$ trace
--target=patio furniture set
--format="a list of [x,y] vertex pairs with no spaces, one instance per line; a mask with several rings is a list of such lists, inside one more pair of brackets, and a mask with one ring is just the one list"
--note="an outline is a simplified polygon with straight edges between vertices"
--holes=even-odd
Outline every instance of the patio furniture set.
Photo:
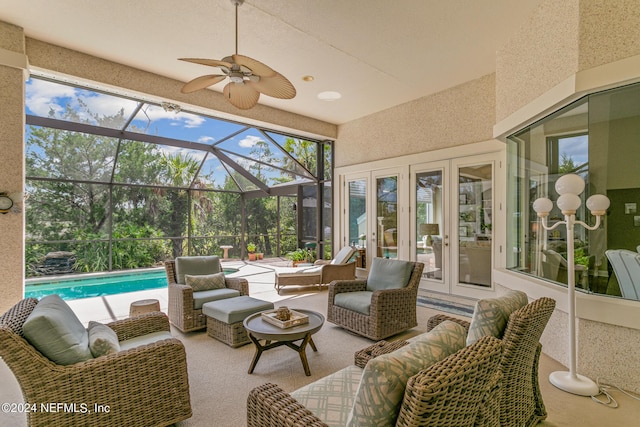
[[[184,345],[170,334],[169,321],[187,331],[206,328],[209,335],[233,347],[253,342],[256,350],[248,371],[252,373],[263,351],[284,345],[298,352],[306,375],[311,375],[306,355],[307,344],[317,351],[312,335],[321,329],[325,316],[310,310],[295,309],[296,314],[307,318],[305,322],[288,322],[287,329],[264,317],[274,311],[272,303],[249,297],[246,279],[222,277],[218,257],[184,257],[165,263],[170,286],[169,317],[157,311],[103,325],[92,321],[86,330],[66,303],[55,294],[39,300],[23,299],[0,318],[0,354],[19,381],[26,402],[80,402],[109,403],[108,413],[90,409],[91,425],[169,425],[192,416]],[[382,341],[354,353],[354,364],[288,394],[275,384],[266,384],[252,390],[247,400],[247,422],[249,427],[346,425],[348,419],[359,425],[388,425],[407,426],[446,420],[447,425],[532,425],[547,417],[537,381],[541,347],[539,340],[556,303],[547,297],[530,303],[523,292],[511,291],[499,298],[478,301],[471,322],[443,315],[430,317],[426,332],[406,341]],[[374,258],[367,280],[334,280],[329,287],[327,321],[373,340],[380,340],[416,326],[416,292],[423,268],[423,263]],[[30,426],[87,425],[88,419],[83,411],[36,412],[26,414]],[[150,310],[155,304],[143,301],[135,309]],[[217,283],[213,289],[202,289],[209,281]]]

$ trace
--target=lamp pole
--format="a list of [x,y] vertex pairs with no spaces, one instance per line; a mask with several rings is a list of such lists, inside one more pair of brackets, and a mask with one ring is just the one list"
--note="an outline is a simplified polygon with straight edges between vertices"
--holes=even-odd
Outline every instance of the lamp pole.
[[568,277],[568,302],[569,358],[569,371],[557,371],[550,374],[549,381],[559,389],[575,394],[585,396],[591,396],[599,394],[599,389],[596,383],[584,376],[577,374],[576,369],[577,352],[576,345],[575,287],[574,225],[578,224],[589,230],[595,230],[600,226],[601,218],[605,213],[610,203],[608,198],[603,195],[593,195],[588,199],[586,204],[592,214],[596,216],[596,223],[592,226],[575,219],[575,214],[581,203],[579,195],[583,192],[585,185],[584,180],[576,174],[567,174],[558,179],[555,186],[556,190],[560,196],[556,203],[564,216],[564,221],[558,221],[550,227],[547,223],[548,216],[553,207],[553,202],[547,198],[540,198],[534,201],[533,208],[541,219],[542,227],[546,230],[553,230],[562,225],[566,226]]

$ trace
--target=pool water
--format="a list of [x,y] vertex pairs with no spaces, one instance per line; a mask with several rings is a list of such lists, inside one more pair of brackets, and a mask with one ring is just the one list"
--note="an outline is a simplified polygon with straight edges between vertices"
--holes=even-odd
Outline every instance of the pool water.
[[[164,269],[145,271],[144,272],[110,273],[62,278],[37,279],[37,283],[27,283],[25,287],[25,298],[41,298],[47,295],[58,294],[63,300],[69,300],[104,296],[152,289],[167,288],[166,274]],[[230,268],[224,268],[225,274],[230,274],[239,270]]]

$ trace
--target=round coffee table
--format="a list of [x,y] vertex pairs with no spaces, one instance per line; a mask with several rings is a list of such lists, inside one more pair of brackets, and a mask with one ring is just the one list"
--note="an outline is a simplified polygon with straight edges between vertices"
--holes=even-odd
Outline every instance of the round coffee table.
[[[309,323],[291,327],[284,329],[267,322],[262,319],[261,313],[256,313],[246,318],[243,323],[246,330],[251,341],[255,344],[256,350],[248,372],[251,375],[263,351],[284,345],[298,352],[306,375],[311,375],[305,351],[308,343],[314,351],[318,351],[311,336],[319,330],[320,330],[324,322],[324,316],[320,313],[309,310],[299,309],[291,309],[309,316]],[[294,341],[302,340],[301,344],[295,344]],[[265,340],[264,346],[259,340]]]

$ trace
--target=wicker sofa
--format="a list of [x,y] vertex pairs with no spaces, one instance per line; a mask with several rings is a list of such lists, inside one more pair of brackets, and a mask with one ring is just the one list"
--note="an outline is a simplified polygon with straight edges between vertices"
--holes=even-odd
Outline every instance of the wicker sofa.
[[[358,425],[387,425],[404,426],[431,425],[472,426],[481,421],[482,407],[488,404],[487,400],[500,398],[498,394],[491,391],[499,388],[499,363],[502,351],[502,343],[494,337],[486,337],[440,360],[427,357],[436,362],[422,369],[401,383],[394,379],[403,374],[406,364],[402,366],[402,359],[406,357],[414,343],[372,360],[377,361],[387,356],[394,361],[400,361],[400,371],[396,372],[391,368],[387,378],[370,362],[363,368],[350,366],[291,393],[287,393],[275,384],[265,384],[252,390],[247,398],[247,427],[278,427],[283,426],[308,427]],[[386,395],[394,395],[399,402],[385,402]],[[370,392],[368,385],[379,388],[380,396]],[[378,373],[384,377],[381,381],[371,377]]]
[[[194,298],[194,291],[192,287],[185,284],[184,280],[180,280],[176,267],[176,260],[168,260],[164,263],[168,284],[168,315],[171,323],[182,332],[188,332],[205,329],[207,327],[206,322],[206,317],[202,312],[202,307],[203,303],[217,299],[221,299],[221,297],[205,298],[198,300],[198,298]],[[235,278],[225,277],[225,291],[232,290],[238,291],[233,295],[223,297],[249,295],[249,290],[248,281],[243,278]],[[211,269],[207,272],[200,271],[196,274],[217,273],[221,271],[219,257],[215,256],[208,257],[187,257],[193,259],[197,258],[211,262]]]
[[[370,368],[371,361],[388,356],[398,360],[398,352],[413,345],[416,340],[446,325],[450,329],[453,322],[463,331],[457,330],[453,335],[457,340],[462,333],[465,346],[457,352],[421,371],[406,382],[403,399],[396,419],[379,425],[414,426],[420,425],[495,426],[515,427],[532,426],[547,417],[538,382],[538,367],[541,348],[539,340],[555,307],[555,301],[549,298],[541,298],[529,303],[525,293],[511,290],[500,297],[477,301],[472,322],[444,315],[435,315],[428,320],[427,332],[404,342],[380,342],[355,353],[355,364],[288,394],[275,384],[266,384],[251,391],[247,401],[248,427],[269,426],[332,426],[359,425],[348,411],[357,412],[357,399],[352,396],[359,393],[364,384],[386,384],[366,377],[360,367]],[[492,355],[496,350],[496,341],[499,347],[497,372],[485,371],[481,373],[466,364],[478,363],[482,365],[493,363]],[[384,406],[384,397],[366,406],[373,409]],[[468,379],[470,383],[458,384],[458,376]],[[376,364],[377,372],[384,371]],[[367,394],[376,395],[368,389]],[[401,376],[401,370],[394,373]]]
[[[24,401],[37,406],[27,413],[28,425],[32,427],[115,426],[167,426],[192,416],[185,349],[181,341],[170,337],[170,327],[167,317],[161,313],[151,313],[114,322],[107,325],[117,336],[117,340],[144,340],[141,344],[121,351],[75,363],[62,365],[46,357],[26,339],[23,327],[39,303],[37,299],[29,298],[19,302],[0,318],[0,355],[14,374],[21,388]],[[68,406],[64,407],[53,406],[49,411],[40,406],[50,404]],[[95,405],[101,405],[97,410]]]

